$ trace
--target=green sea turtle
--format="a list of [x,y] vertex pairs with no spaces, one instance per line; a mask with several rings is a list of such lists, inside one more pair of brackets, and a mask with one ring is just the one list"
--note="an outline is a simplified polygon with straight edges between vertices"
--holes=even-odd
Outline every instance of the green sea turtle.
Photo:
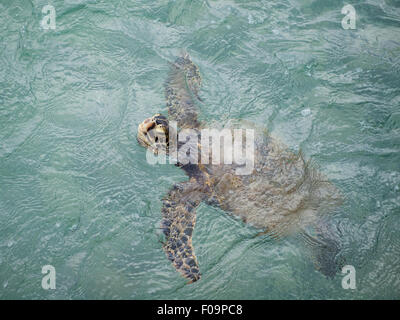
[[[298,230],[305,234],[305,238],[313,249],[314,262],[318,270],[331,278],[336,272],[337,268],[336,258],[339,248],[337,239],[326,236],[325,224],[321,223],[322,214],[340,202],[340,195],[337,189],[312,166],[309,161],[305,161],[301,153],[293,153],[280,142],[262,130],[256,130],[253,153],[254,162],[250,174],[237,174],[237,168],[243,168],[243,164],[224,164],[222,158],[219,163],[212,163],[211,153],[209,163],[182,163],[178,156],[176,165],[182,168],[189,175],[189,180],[175,185],[162,201],[162,217],[161,228],[165,236],[163,248],[168,258],[179,272],[193,283],[201,278],[197,259],[192,244],[192,236],[196,220],[196,209],[201,202],[218,207],[259,229],[261,234],[267,234],[278,238]],[[171,136],[176,133],[170,126],[171,121],[176,121],[180,136],[187,128],[193,129],[199,139],[191,146],[200,149],[205,148],[201,143],[202,128],[207,127],[198,120],[196,104],[201,83],[199,70],[186,53],[172,64],[165,90],[169,117],[158,114],[143,121],[138,127],[137,139],[140,144],[157,154],[161,151],[171,155],[172,148],[179,149],[182,143],[178,140],[173,147]],[[231,122],[226,128],[232,132],[239,125]],[[315,232],[311,235],[303,230],[312,225]],[[187,152],[187,145],[185,154],[190,156],[191,151]]]

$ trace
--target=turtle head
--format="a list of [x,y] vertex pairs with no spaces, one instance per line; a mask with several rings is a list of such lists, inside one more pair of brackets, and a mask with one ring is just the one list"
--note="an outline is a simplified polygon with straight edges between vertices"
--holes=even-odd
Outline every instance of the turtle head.
[[161,151],[167,153],[169,144],[169,126],[168,119],[164,116],[160,114],[156,114],[151,117],[146,119],[138,126],[137,139],[140,145],[144,146],[146,148],[150,149],[153,153],[157,154]]

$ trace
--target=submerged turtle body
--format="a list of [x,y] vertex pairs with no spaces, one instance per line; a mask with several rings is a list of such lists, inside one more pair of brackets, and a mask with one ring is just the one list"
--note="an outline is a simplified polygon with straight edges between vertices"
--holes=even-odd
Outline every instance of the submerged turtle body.
[[[236,175],[236,165],[208,165],[201,167],[212,180],[211,205],[214,200],[220,208],[241,218],[245,222],[276,236],[284,235],[315,222],[319,218],[318,214],[340,202],[340,196],[337,190],[322,174],[317,171],[314,164],[305,160],[301,152],[293,153],[277,139],[258,129],[256,133],[254,156],[254,167],[250,175]],[[240,127],[243,128],[243,123],[239,123]],[[255,129],[254,125],[248,128]]]
[[[168,258],[182,275],[192,282],[200,279],[200,273],[192,242],[192,236],[196,220],[196,208],[202,202],[219,207],[228,213],[241,218],[245,222],[273,236],[278,237],[314,224],[318,226],[320,215],[340,202],[340,196],[336,188],[321,175],[310,163],[305,161],[301,153],[294,153],[277,140],[260,129],[255,129],[254,166],[249,174],[237,175],[238,164],[220,164],[212,164],[211,157],[208,164],[177,163],[189,175],[189,180],[175,185],[163,200],[161,227],[165,236],[163,246]],[[138,130],[138,142],[147,148],[160,147],[160,141],[166,152],[172,147],[169,143],[169,130],[168,121],[176,120],[179,129],[188,128],[196,129],[199,138],[201,138],[201,128],[206,127],[198,121],[195,103],[201,83],[198,67],[191,61],[188,55],[183,55],[172,64],[165,91],[169,116],[168,120],[164,116],[157,114],[140,124]],[[327,241],[317,241],[322,244],[316,247],[325,250],[324,254],[316,253],[320,260],[316,267],[331,277],[336,269],[332,267],[338,248],[335,242],[329,242],[329,250],[323,249]],[[243,127],[243,123],[230,122],[224,127],[230,130]],[[196,142],[193,148],[201,149],[202,145]],[[243,155],[247,151],[242,143]],[[255,125],[246,125],[254,130]]]

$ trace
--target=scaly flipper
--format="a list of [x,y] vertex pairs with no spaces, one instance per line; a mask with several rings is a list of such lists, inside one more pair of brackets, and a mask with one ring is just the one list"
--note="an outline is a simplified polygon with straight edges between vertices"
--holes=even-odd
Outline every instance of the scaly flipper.
[[171,67],[168,78],[165,85],[165,93],[170,121],[173,120],[177,121],[179,128],[195,128],[199,126],[199,123],[197,119],[197,111],[194,102],[193,96],[200,100],[198,94],[201,84],[201,79],[198,67],[191,61],[188,54],[185,54],[181,57],[177,58],[175,62],[171,63]]
[[198,190],[199,186],[196,181],[187,181],[174,186],[163,201],[162,214],[163,219],[161,225],[166,240],[163,244],[163,248],[168,258],[179,272],[192,283],[200,279],[200,274],[197,260],[192,243],[192,235],[196,220],[196,209],[202,200],[202,193]]
[[340,255],[341,249],[339,235],[333,231],[333,228],[325,220],[320,219],[315,224],[309,227],[310,231],[302,230],[301,235],[307,246],[310,252],[315,268],[328,278],[334,278],[335,274],[344,266],[344,258]]

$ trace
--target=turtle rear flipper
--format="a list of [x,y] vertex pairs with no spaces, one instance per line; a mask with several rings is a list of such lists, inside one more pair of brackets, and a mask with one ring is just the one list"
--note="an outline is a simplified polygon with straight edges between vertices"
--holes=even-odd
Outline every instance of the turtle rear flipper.
[[332,279],[343,266],[344,262],[343,258],[341,255],[341,246],[339,237],[337,233],[333,232],[326,222],[320,220],[317,224],[312,227],[312,234],[304,230],[301,234],[310,252],[311,257],[314,264],[315,268],[325,276]]
[[200,275],[199,268],[192,244],[192,235],[196,220],[196,209],[201,201],[201,193],[196,190],[196,183],[192,183],[190,180],[177,185],[171,190],[163,201],[162,214],[163,219],[161,225],[166,240],[163,244],[163,248],[168,258],[173,264],[176,269],[186,278],[190,280],[189,284],[200,279]]

